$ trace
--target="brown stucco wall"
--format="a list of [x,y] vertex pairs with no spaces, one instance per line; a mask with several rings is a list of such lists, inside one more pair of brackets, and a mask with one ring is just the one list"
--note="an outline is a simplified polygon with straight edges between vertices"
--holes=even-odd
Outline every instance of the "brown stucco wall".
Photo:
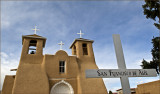
[[6,75],[5,78],[3,85],[2,92],[0,93],[5,94],[12,94],[12,90],[14,82],[15,76],[10,75]]
[[160,80],[155,81],[151,82],[138,85],[137,86],[136,90],[136,94],[160,94]]
[[24,64],[19,67],[17,72],[16,75],[15,83],[13,89],[13,94],[24,94],[25,91],[25,94],[49,94],[49,86],[48,79],[43,69],[42,68],[41,64]]
[[[93,93],[102,94],[107,94],[107,91],[103,81],[101,78],[86,78],[85,75],[85,70],[90,69],[98,69],[97,64],[96,66],[94,55],[92,46],[92,42],[84,41],[76,41],[74,45],[76,46],[77,52],[76,50],[77,54],[77,61],[79,69],[78,78],[79,82],[78,80],[79,87],[78,85],[78,89],[79,89],[81,90],[77,93],[86,94],[95,94]],[[87,44],[88,54],[89,55],[83,55],[83,51],[82,46],[83,43],[86,43]]]
[[[51,89],[56,83],[61,81],[62,80],[63,80],[69,83],[69,85],[70,83],[73,89],[74,89],[74,93],[77,94],[78,94],[77,89],[77,79],[78,71],[78,67],[77,63],[76,58],[75,56],[68,56],[68,55],[65,51],[61,50],[57,51],[55,55],[45,55],[44,58],[44,62],[47,76],[48,76],[50,87],[50,91]],[[59,73],[59,61],[63,61],[61,60],[65,61],[66,66],[65,73]]]
[[[46,72],[49,79],[54,78],[76,78],[77,76],[78,71],[78,67],[77,63],[76,58],[75,56],[68,56],[66,52],[62,50],[58,50],[60,51],[57,51],[55,55],[45,55],[44,62],[45,62]],[[59,61],[63,61],[61,60],[65,61],[66,66],[65,73],[59,73]]]
[[[88,69],[98,69],[97,65],[96,65],[93,51],[92,47],[92,43],[90,42],[79,41],[75,43],[76,48],[77,56],[68,56],[68,55],[65,51],[61,50],[57,51],[55,55],[45,55],[44,58],[45,69],[48,77],[50,86],[50,90],[56,83],[62,81],[60,80],[64,80],[69,83],[70,83],[73,89],[75,94],[92,94],[96,93],[97,94],[107,94],[107,91],[103,81],[101,78],[86,78],[85,75],[85,70]],[[59,74],[59,61],[60,61],[63,60],[66,62],[66,72],[61,74],[60,72]],[[82,47],[82,43],[87,43],[88,53],[88,55],[83,55]]]

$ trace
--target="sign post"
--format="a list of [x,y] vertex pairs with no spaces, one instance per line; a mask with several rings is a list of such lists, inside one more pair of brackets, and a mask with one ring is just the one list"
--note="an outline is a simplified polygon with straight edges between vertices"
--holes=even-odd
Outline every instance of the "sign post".
[[120,38],[120,36],[116,34],[117,35],[113,35],[113,37],[115,48],[116,55],[117,59],[118,67],[120,69],[90,69],[86,70],[86,78],[119,78],[121,79],[121,83],[123,92],[123,94],[131,94],[129,82],[128,77],[152,77],[157,76],[156,71],[155,69],[126,69],[126,68],[123,52],[121,43]]

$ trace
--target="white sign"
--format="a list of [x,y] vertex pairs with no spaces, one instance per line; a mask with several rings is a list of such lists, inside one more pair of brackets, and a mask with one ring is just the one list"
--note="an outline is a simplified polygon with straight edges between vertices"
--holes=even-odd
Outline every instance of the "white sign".
[[129,82],[128,77],[148,77],[157,76],[156,71],[155,69],[126,69],[125,61],[124,58],[123,51],[120,39],[120,37],[117,33],[116,35],[113,35],[113,37],[115,48],[116,55],[118,66],[119,69],[94,69],[86,70],[86,77],[89,78],[120,78],[123,92],[123,94],[131,94]]
[[98,70],[94,69],[89,69],[87,70],[86,71],[86,77],[89,78],[113,78],[128,77],[150,77],[157,76],[156,71],[155,69],[96,69]]

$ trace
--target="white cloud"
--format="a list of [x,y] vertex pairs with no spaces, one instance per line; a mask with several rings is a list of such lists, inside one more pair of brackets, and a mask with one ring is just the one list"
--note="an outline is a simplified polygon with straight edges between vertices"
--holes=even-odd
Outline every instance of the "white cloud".
[[110,89],[112,92],[116,92],[116,90],[121,88],[120,81],[120,79],[118,78],[103,78],[103,80],[107,89],[108,93]]
[[1,88],[3,86],[3,82],[4,82],[5,75],[15,75],[15,72],[11,72],[10,69],[14,69],[18,67],[19,59],[13,56],[13,53],[7,54],[3,52],[1,52]]
[[109,44],[107,44],[107,43],[102,46],[104,47],[100,47],[101,45],[94,46],[97,48],[93,48],[94,50],[95,57],[96,61],[96,63],[100,69],[117,69],[118,67],[117,66],[116,57],[114,51],[113,45]]
[[2,52],[1,51],[0,56],[3,58],[8,58],[8,55],[6,53]]
[[2,21],[1,23],[2,27],[3,28],[1,29],[6,28],[10,26],[10,22],[8,21]]

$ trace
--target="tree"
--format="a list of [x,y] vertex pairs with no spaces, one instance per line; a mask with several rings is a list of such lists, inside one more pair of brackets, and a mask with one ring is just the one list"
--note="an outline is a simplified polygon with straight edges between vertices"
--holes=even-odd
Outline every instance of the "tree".
[[152,39],[152,41],[153,47],[151,51],[152,55],[152,61],[149,62],[143,59],[141,67],[144,69],[152,69],[152,68],[156,69],[157,74],[159,74],[160,70],[159,67],[160,69],[160,45],[159,47],[160,43],[160,38],[158,37],[156,37]]
[[112,91],[109,91],[109,94],[113,94]]
[[[152,41],[153,47],[151,51],[153,59],[152,57],[153,60],[149,63],[153,66],[152,67],[156,69],[158,75],[160,71],[160,37],[156,37],[152,39]],[[159,66],[159,71],[158,68],[158,64]]]
[[[144,69],[152,68],[156,69],[158,75],[160,71],[160,47],[159,49],[160,45],[160,36],[158,37],[153,38],[155,37],[153,37],[152,41],[153,47],[151,51],[153,59],[152,57],[152,61],[149,62],[143,59],[141,67]],[[143,5],[142,6],[144,10],[144,16],[145,14],[147,19],[149,18],[155,21],[157,20],[159,21],[153,24],[158,28],[159,31],[160,29],[160,0],[145,0],[145,4]],[[159,70],[158,68],[159,66]]]
[[150,63],[143,59],[141,67],[144,69],[149,69],[150,67]]
[[152,69],[152,68],[156,69],[157,74],[159,74],[160,70],[159,68],[160,66],[160,45],[159,47],[160,43],[160,38],[158,37],[156,37],[152,39],[152,41],[153,47],[151,51],[153,59],[152,57],[152,61],[149,62],[143,59],[141,67],[144,69]]
[[145,4],[143,5],[142,6],[144,10],[144,12],[143,12],[147,19],[149,18],[155,21],[156,21],[157,18],[159,21],[156,23],[153,24],[160,30],[160,4],[160,0],[145,0]]

